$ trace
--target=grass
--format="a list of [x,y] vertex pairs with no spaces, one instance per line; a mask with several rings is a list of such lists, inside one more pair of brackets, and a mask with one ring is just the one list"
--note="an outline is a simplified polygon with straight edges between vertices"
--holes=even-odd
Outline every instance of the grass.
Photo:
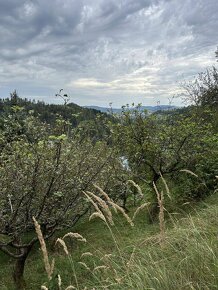
[[[135,219],[135,226],[131,227],[121,214],[112,214],[115,226],[111,226],[113,237],[105,223],[99,219],[89,221],[83,220],[72,230],[81,234],[87,239],[87,243],[82,243],[75,239],[66,238],[65,242],[71,255],[67,257],[61,246],[54,247],[55,240],[49,244],[49,259],[55,258],[55,272],[53,276],[60,274],[62,281],[62,289],[65,289],[68,285],[72,285],[82,290],[87,289],[147,289],[168,290],[193,289],[197,290],[218,289],[218,198],[216,194],[206,201],[196,206],[192,212],[182,217],[167,221],[164,242],[160,244],[159,235],[159,224],[149,224],[146,213],[146,209],[142,210]],[[38,289],[47,279],[40,250],[38,245],[27,261],[25,275],[28,287],[27,289]],[[2,266],[0,270],[1,279],[0,290],[14,290],[10,275],[11,263],[1,254],[0,258]],[[81,256],[85,252],[92,252],[92,257],[89,253]],[[59,233],[60,237],[66,233]],[[90,269],[86,270],[85,265]]]

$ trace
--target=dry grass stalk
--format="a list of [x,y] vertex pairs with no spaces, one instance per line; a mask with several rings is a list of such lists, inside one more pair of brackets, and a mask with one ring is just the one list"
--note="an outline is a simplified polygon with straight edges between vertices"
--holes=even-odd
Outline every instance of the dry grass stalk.
[[98,212],[94,212],[89,218],[89,222],[90,221],[95,218],[97,217],[101,219],[106,223],[106,220],[103,214]]
[[11,197],[13,196],[10,194],[7,195],[9,202],[10,208],[12,215],[13,213],[13,207]]
[[54,271],[55,261],[54,257],[52,260],[50,270],[51,268],[51,273],[55,272]]
[[73,286],[72,285],[68,286],[65,290],[69,290],[78,289]]
[[181,172],[185,172],[190,174],[196,177],[197,178],[199,178],[199,176],[190,170],[186,169],[182,169],[182,170],[179,171]]
[[35,217],[32,217],[34,224],[36,233],[38,237],[40,244],[41,250],[43,255],[43,259],[46,272],[49,280],[51,279],[54,268],[54,261],[53,259],[51,266],[49,262],[48,254],[45,241],[43,237],[43,236],[40,225],[39,224],[36,220]]
[[99,191],[105,198],[110,205],[112,205],[113,208],[116,213],[117,213],[117,209],[115,207],[114,208],[112,204],[113,202],[111,199],[104,190],[95,184],[93,184],[95,188],[99,190]]
[[111,269],[114,271],[115,275],[115,276],[114,280],[119,284],[121,284],[123,279],[123,277],[119,277],[117,272],[115,268]]
[[[95,212],[90,216],[89,220],[94,219],[92,218],[98,217],[105,221],[106,223],[106,219],[104,218],[108,218],[107,219],[111,225],[114,225],[113,220],[112,214],[108,206],[105,201],[101,199],[101,198],[90,192],[83,192],[88,199],[93,205],[95,208],[97,212]],[[110,205],[114,208],[116,212],[119,211],[120,211],[127,221],[131,226],[135,226],[129,216],[125,213],[124,209],[115,203],[107,196],[107,200]],[[98,205],[94,202],[92,198],[94,198],[98,203]],[[101,189],[101,192],[104,192],[104,197],[106,193]],[[103,211],[101,211],[98,206],[99,204],[102,210]],[[99,189],[101,188],[99,187],[98,187]]]
[[130,257],[129,261],[127,263],[127,268],[131,268],[130,267],[133,261],[136,249],[136,248],[135,246]]
[[66,234],[65,234],[63,238],[64,239],[67,237],[69,237],[77,239],[79,241],[83,242],[87,242],[87,241],[81,234],[77,233],[70,232]]
[[151,204],[149,203],[145,203],[143,204],[137,208],[135,212],[134,213],[132,220],[134,220],[140,211],[146,207],[149,207],[147,206]]
[[128,180],[127,183],[129,183],[133,185],[137,190],[140,196],[143,197],[143,193],[142,192],[141,187],[132,180]]
[[115,280],[118,284],[121,284],[123,280],[123,277],[119,278],[121,277],[116,277]]
[[69,252],[67,247],[66,244],[63,239],[59,238],[56,240],[55,246],[57,243],[58,243],[62,245],[63,249],[67,256],[68,254],[69,256]]
[[101,258],[100,260],[108,260],[109,259],[114,255],[110,254],[106,254],[102,257]]
[[166,192],[169,198],[172,199],[171,196],[169,188],[166,181],[161,173],[160,171],[160,173],[161,179],[165,187],[166,191]]
[[127,214],[126,214],[124,209],[115,203],[113,202],[111,202],[111,205],[117,209],[117,210],[121,212],[124,217],[131,226],[134,226],[134,223],[133,222]]
[[94,187],[99,190],[99,191],[105,198],[108,202],[111,202],[111,200],[109,196],[107,194],[102,188],[95,184],[93,184]]
[[102,213],[98,206],[87,193],[83,191],[83,194],[87,197],[88,201],[92,204],[96,211],[100,214],[102,214]]
[[61,277],[58,273],[58,284],[59,290],[61,290],[62,282]]
[[86,257],[92,256],[94,255],[90,252],[84,252],[83,254],[82,252],[81,258]]
[[91,192],[87,191],[86,193],[91,196],[95,201],[96,199],[96,201],[101,208],[101,209],[104,214],[104,215],[107,219],[111,225],[114,225],[112,214],[106,202],[101,198]]
[[165,239],[165,229],[164,212],[164,198],[163,191],[159,192],[154,182],[153,181],[153,186],[155,190],[157,197],[159,208],[159,215],[160,231],[160,242],[162,243]]
[[104,265],[102,265],[95,267],[93,270],[93,272],[99,270],[106,270],[108,267]]
[[81,266],[85,267],[86,270],[91,271],[91,270],[87,265],[86,263],[82,262],[78,262],[78,264],[83,265]]
[[148,238],[147,238],[140,243],[139,246],[151,244],[152,245],[159,244],[160,240],[160,236],[158,235],[154,235],[156,236],[152,236]]

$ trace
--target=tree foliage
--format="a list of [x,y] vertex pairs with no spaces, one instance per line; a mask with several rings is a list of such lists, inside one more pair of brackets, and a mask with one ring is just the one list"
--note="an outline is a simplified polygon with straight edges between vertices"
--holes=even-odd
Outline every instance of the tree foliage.
[[217,68],[213,67],[209,69],[208,69],[204,72],[200,73],[196,79],[194,81],[184,85],[184,87],[187,93],[185,99],[185,100],[198,106],[208,106],[213,107],[213,106],[217,107],[218,105],[218,73]]
[[[42,122],[49,124],[52,128],[56,128],[56,119],[61,118],[69,123],[71,127],[75,128],[79,125],[84,124],[84,126],[88,125],[93,124],[93,128],[95,132],[95,139],[102,139],[104,132],[104,126],[100,124],[103,123],[107,120],[113,118],[107,114],[101,112],[97,110],[83,107],[77,105],[69,101],[68,96],[63,95],[64,104],[46,104],[40,101],[36,102],[35,100],[32,101],[27,99],[23,99],[19,97],[16,91],[14,91],[9,98],[4,99],[0,99],[0,117],[4,118],[4,115],[11,111],[11,107],[15,106],[22,107],[22,109],[25,113],[32,112],[33,116],[38,118]],[[95,122],[99,117],[102,122]],[[62,96],[61,94],[57,94],[58,96]]]
[[104,188],[109,188],[113,190],[117,183],[116,173],[122,171],[122,165],[116,157],[113,150],[103,141],[93,141],[88,137],[81,136],[78,131],[71,131],[68,137],[65,133],[66,127],[70,125],[63,119],[57,119],[55,129],[51,130],[49,126],[42,123],[31,114],[25,114],[23,109],[16,105],[11,108],[11,112],[4,119],[1,124],[0,153],[0,185],[1,189],[0,198],[0,250],[17,260],[14,275],[17,289],[23,288],[23,273],[25,261],[37,239],[31,232],[34,228],[32,219],[33,215],[41,224],[45,238],[49,239],[56,230],[73,226],[89,209],[89,204],[84,198],[83,191],[93,189],[93,183],[97,182]]
[[[175,178],[176,174],[180,173],[180,170],[185,169],[196,171],[200,169],[199,165],[210,159],[212,153],[216,155],[218,147],[216,134],[213,131],[213,125],[209,122],[205,122],[204,116],[198,114],[198,111],[193,110],[187,114],[171,114],[165,115],[157,114],[149,115],[139,107],[134,110],[130,110],[125,107],[121,116],[119,125],[114,125],[114,143],[119,147],[120,153],[128,160],[130,168],[136,180],[142,183],[147,183],[152,189],[154,183],[157,183],[161,176],[166,176],[171,179]],[[154,197],[156,196],[154,191]]]

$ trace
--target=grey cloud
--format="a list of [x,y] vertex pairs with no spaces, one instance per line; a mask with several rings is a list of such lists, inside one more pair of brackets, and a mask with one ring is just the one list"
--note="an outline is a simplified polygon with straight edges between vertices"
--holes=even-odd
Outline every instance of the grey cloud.
[[[45,87],[45,92],[57,89],[81,79],[95,79],[100,83],[116,84],[123,81],[123,88],[128,85],[129,78],[149,78],[149,91],[136,90],[135,95],[139,98],[145,95],[145,103],[150,93],[155,99],[161,93],[164,101],[168,100],[166,95],[174,92],[175,85],[181,78],[190,77],[212,63],[213,53],[218,43],[218,36],[216,32],[218,25],[218,0],[200,0],[196,1],[188,0],[96,0],[45,0],[30,1],[18,0],[0,0],[0,59],[1,63],[0,76],[0,92],[1,94],[1,82],[5,89],[13,90],[19,81],[24,87],[23,92],[30,92],[30,82],[34,88]],[[132,97],[132,92],[125,91],[125,93],[118,87],[103,90],[100,84],[98,89],[78,88],[69,87],[74,95],[81,95],[82,99],[90,103],[95,95],[96,103],[102,102],[102,94],[115,99],[121,105],[125,95],[127,99]],[[41,88],[39,94],[44,95]],[[38,89],[33,89],[35,95]],[[24,90],[27,85],[29,90]],[[152,98],[147,101],[152,102]]]

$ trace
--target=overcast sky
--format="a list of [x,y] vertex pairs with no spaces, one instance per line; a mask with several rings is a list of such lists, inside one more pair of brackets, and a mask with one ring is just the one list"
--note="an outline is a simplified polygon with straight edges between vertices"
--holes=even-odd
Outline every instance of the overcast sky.
[[[145,105],[156,105],[158,100],[162,104],[168,104],[168,98],[180,92],[180,81],[191,79],[205,68],[215,64],[215,53],[218,43],[218,0],[37,0],[33,1],[15,0],[0,0],[0,97],[6,97],[16,88],[20,96],[42,100],[46,102],[60,102],[54,95],[62,88],[71,96],[71,101],[81,105],[92,105],[107,106],[111,101],[114,107],[119,107],[124,104],[133,102]],[[179,99],[174,99],[174,105],[182,104]]]

